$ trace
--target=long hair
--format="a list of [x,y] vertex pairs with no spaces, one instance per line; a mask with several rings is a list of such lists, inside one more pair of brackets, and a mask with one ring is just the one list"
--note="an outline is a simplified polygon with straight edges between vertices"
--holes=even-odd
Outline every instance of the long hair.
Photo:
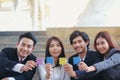
[[110,47],[110,49],[113,48],[119,49],[119,47],[115,41],[114,40],[111,34],[107,31],[102,31],[98,33],[95,38],[94,43],[94,47],[97,51],[96,42],[96,40],[101,37],[105,39],[108,43]]
[[[62,48],[61,54],[58,56],[58,58],[63,57],[65,57],[64,47],[62,42],[58,37],[54,36],[51,37],[47,40],[45,53],[45,64],[46,62],[46,58],[51,56],[50,53],[49,49],[51,41],[53,40],[58,41],[60,45]],[[59,66],[59,58],[56,65],[55,63],[56,66]]]

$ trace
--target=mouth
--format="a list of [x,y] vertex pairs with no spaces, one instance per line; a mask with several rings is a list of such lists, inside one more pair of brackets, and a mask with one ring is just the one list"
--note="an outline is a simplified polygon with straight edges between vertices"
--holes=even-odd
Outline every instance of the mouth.
[[58,52],[53,52],[53,54],[57,55],[58,54],[60,53]]
[[29,53],[25,51],[20,52],[25,55],[27,55]]
[[83,48],[80,47],[76,47],[75,50],[79,51]]

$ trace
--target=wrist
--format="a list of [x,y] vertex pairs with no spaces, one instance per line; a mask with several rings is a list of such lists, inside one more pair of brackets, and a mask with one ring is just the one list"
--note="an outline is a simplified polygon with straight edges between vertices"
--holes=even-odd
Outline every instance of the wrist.
[[77,77],[77,75],[75,71],[73,71],[71,77]]
[[21,67],[20,72],[23,72],[25,67],[25,65]]
[[48,74],[46,74],[46,79],[49,80],[50,80],[50,75]]
[[89,68],[88,66],[87,72],[96,71],[96,68],[94,66],[90,66]]

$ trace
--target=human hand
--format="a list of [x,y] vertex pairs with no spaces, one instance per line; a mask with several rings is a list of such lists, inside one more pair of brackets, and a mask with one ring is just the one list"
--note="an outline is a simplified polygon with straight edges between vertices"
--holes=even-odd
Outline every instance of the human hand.
[[80,71],[81,70],[85,70],[87,72],[95,71],[96,69],[97,68],[93,66],[89,66],[88,68],[87,64],[83,63],[85,62],[80,62],[79,67],[78,65]]
[[63,65],[64,67],[65,72],[66,72],[72,77],[77,77],[77,73],[76,75],[75,71],[73,71],[73,66],[71,64],[67,63]]
[[79,70],[85,70],[87,73],[89,70],[88,71],[89,67],[87,66],[88,65],[83,62],[79,62],[81,63],[78,65]]
[[2,78],[4,79],[0,79],[3,80],[10,80],[7,78]]
[[45,64],[46,76],[47,80],[48,78],[49,80],[52,73],[52,69],[53,71],[52,66],[51,64]]
[[25,65],[21,68],[20,72],[21,71],[24,72],[22,71],[28,72],[26,71],[32,70],[32,68]]
[[27,61],[25,65],[30,68],[35,68],[37,65],[35,61],[31,60]]

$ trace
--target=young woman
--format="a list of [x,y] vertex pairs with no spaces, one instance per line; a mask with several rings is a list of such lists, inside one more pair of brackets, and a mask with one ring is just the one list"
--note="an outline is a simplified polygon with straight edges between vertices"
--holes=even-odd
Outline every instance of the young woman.
[[[45,64],[41,65],[39,65],[40,79],[41,80],[70,80],[70,79],[69,75],[65,72],[63,66],[59,64],[59,58],[61,57],[65,57],[64,49],[63,45],[61,41],[58,37],[52,36],[54,37],[49,38],[47,41],[46,47],[45,58]],[[53,57],[54,61],[54,64],[48,64],[47,61],[47,57]]]
[[120,80],[120,51],[118,46],[114,40],[113,39],[109,32],[105,31],[102,31],[98,33],[95,38],[94,42],[94,46],[97,51],[104,56],[103,61],[100,62],[93,65],[94,66],[89,66],[89,67],[83,62],[80,63],[79,68],[81,70],[86,70],[87,72],[96,71],[96,73],[97,73],[101,72],[104,79],[105,80]]

